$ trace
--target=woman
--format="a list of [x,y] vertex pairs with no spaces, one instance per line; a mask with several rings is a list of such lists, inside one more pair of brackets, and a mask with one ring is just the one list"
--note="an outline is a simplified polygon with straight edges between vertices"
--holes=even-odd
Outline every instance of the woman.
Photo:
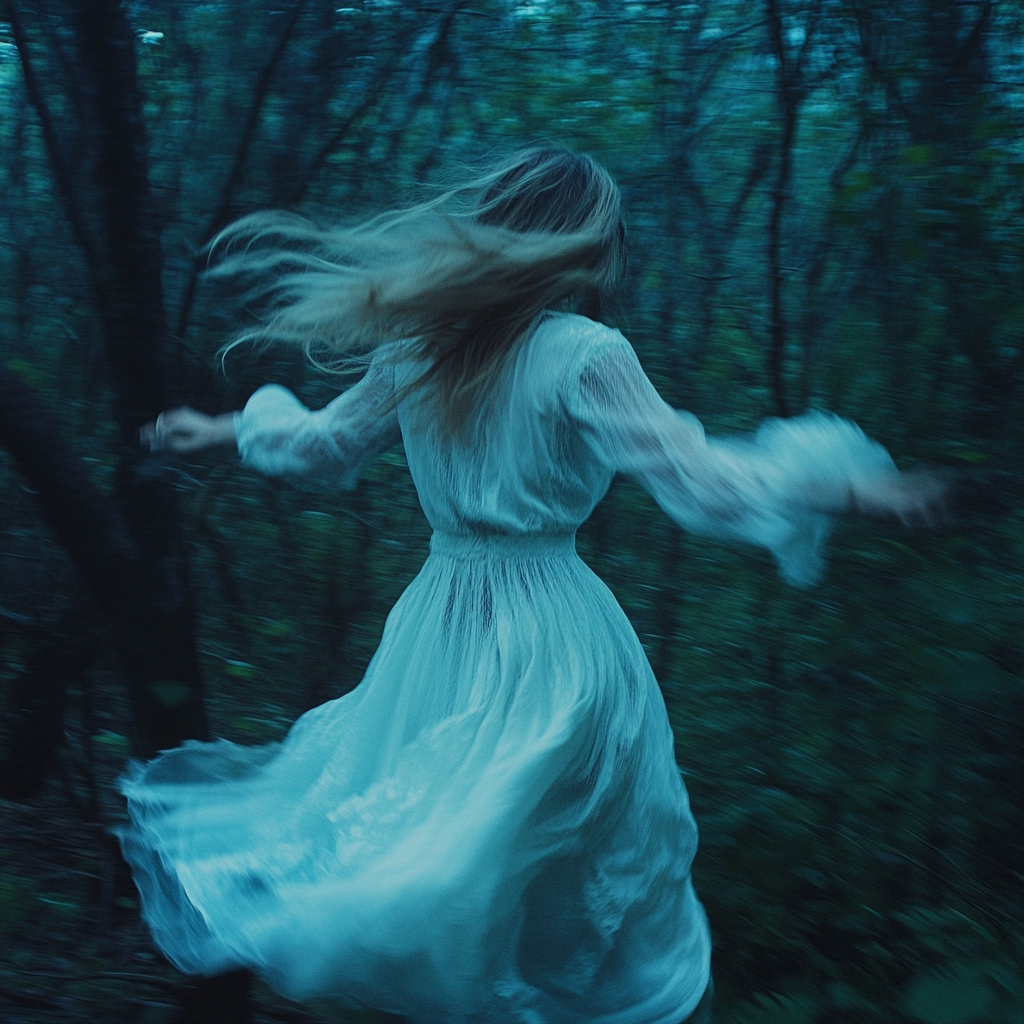
[[909,518],[927,514],[937,495],[934,485],[901,477],[885,452],[849,423],[823,415],[767,424],[751,441],[708,442],[696,420],[663,404],[620,333],[556,308],[581,291],[613,287],[625,259],[619,193],[606,172],[586,156],[535,148],[440,202],[343,230],[319,231],[292,218],[252,218],[227,233],[249,244],[226,262],[227,272],[269,274],[270,318],[258,334],[343,353],[364,345],[374,353],[363,379],[322,411],[310,412],[282,387],[261,388],[238,415],[211,418],[185,409],[163,414],[145,435],[152,447],[184,452],[235,443],[245,464],[274,475],[317,478],[352,487],[367,459],[401,440],[432,534],[430,558],[390,614],[377,654],[356,691],[303,715],[281,744],[257,748],[191,742],[138,769],[125,784],[132,822],[121,838],[142,894],[144,914],[164,952],[185,971],[210,974],[245,965],[290,997],[378,1007],[423,1022],[674,1024],[692,1014],[709,986],[709,930],[689,879],[696,837],[662,699],[642,648],[611,594],[574,553],[574,535],[619,471],[635,476],[679,524],[694,531],[766,545],[794,584],[815,579],[829,514],[854,509]]

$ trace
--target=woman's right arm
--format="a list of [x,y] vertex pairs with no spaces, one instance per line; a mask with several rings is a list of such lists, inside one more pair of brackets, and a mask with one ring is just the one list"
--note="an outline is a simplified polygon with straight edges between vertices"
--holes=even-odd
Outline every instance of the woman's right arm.
[[851,422],[820,412],[785,420],[769,420],[750,438],[707,439],[697,418],[667,406],[644,373],[630,345],[619,334],[610,332],[590,350],[579,370],[570,410],[588,444],[609,467],[637,478],[680,527],[722,539],[747,541],[770,549],[789,582],[806,585],[815,581],[822,568],[820,549],[835,513],[856,512],[926,524],[940,513],[947,484],[934,474],[901,474],[886,451]]

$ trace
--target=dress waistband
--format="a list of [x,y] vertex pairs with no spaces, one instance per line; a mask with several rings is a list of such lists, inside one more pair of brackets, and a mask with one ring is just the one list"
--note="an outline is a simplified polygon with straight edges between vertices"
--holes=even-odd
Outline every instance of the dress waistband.
[[477,534],[458,534],[437,531],[432,534],[430,542],[431,554],[460,558],[521,559],[534,559],[575,555],[575,532],[548,534],[534,533],[481,535]]

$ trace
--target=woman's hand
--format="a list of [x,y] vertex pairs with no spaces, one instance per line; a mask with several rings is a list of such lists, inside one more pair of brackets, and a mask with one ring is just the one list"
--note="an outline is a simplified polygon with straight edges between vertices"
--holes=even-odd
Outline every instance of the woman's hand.
[[849,510],[880,518],[893,517],[905,525],[938,526],[946,516],[950,501],[950,475],[934,470],[913,470],[893,477],[885,477],[852,485],[849,494]]
[[154,422],[148,424],[140,430],[140,443],[152,451],[168,451],[180,454],[194,453],[208,448],[235,444],[234,413],[217,416],[209,416],[187,407],[162,412]]

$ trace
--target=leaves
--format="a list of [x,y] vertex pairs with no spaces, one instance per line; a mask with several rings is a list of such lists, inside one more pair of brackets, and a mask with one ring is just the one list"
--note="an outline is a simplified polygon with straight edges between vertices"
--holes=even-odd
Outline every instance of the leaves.
[[1011,1024],[1013,1018],[1006,1015],[1011,1007],[1004,1005],[990,975],[991,966],[984,963],[972,964],[968,963],[917,975],[905,988],[901,996],[901,1006],[912,1019],[927,1024]]

